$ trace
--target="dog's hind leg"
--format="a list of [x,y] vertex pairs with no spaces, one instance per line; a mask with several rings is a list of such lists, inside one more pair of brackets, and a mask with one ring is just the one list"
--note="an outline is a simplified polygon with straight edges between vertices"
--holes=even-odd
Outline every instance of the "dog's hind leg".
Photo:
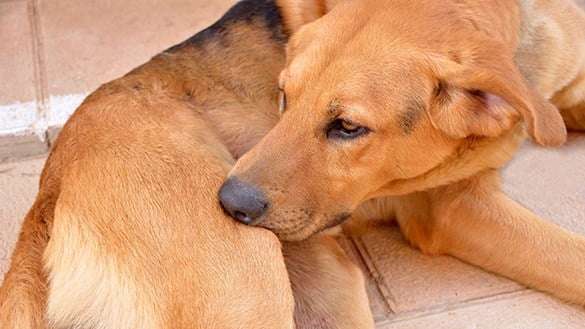
[[433,190],[417,196],[414,201],[420,206],[426,203],[426,210],[420,218],[402,208],[397,211],[397,218],[407,238],[427,253],[448,254],[492,272],[508,277],[528,286],[545,291],[570,302],[585,305],[585,238],[570,232],[554,224],[540,218],[511,199],[500,190],[499,179],[495,171],[489,171],[467,180]]
[[28,214],[23,224],[19,239],[13,254],[10,268],[0,289],[0,328],[37,329],[48,328],[45,312],[47,297],[47,282],[42,263],[42,256],[48,240],[48,229],[46,225],[41,219],[39,208],[35,206]]
[[374,328],[374,323],[367,296],[363,275],[357,266],[353,264],[333,237],[325,235],[320,235],[308,240],[297,242],[283,242],[283,252],[295,300],[295,322],[298,329],[340,328]]

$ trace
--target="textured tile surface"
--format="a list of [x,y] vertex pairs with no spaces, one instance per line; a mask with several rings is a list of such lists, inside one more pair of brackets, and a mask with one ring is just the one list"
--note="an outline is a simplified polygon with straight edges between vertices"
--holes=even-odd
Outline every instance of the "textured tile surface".
[[378,329],[411,329],[434,328],[457,329],[579,329],[585,327],[585,314],[582,309],[560,303],[542,294],[536,293],[530,293],[513,298],[495,300],[462,308],[454,309],[413,319],[391,323],[378,323]]
[[[34,66],[33,45],[33,35],[29,18],[29,12],[28,1],[20,1],[16,2],[2,1],[0,4],[0,44],[3,48],[0,52],[0,106],[18,102],[26,102],[34,100],[36,96],[35,91]],[[0,119],[3,114],[0,112]],[[0,107],[0,111],[4,110]]]
[[223,14],[235,1],[229,0],[206,1],[202,0],[170,0],[166,1],[148,0],[126,1],[112,0],[96,1],[74,0],[62,0],[58,1],[41,1],[39,11],[41,19],[41,27],[45,43],[45,48],[48,83],[48,95],[65,95],[91,91],[103,83],[119,77],[140,64],[144,63],[153,55],[187,38],[213,22]]
[[360,236],[354,237],[362,254],[367,261],[368,269],[376,279],[384,296],[395,317],[410,316],[414,314],[423,313],[457,304],[462,304],[486,297],[513,292],[524,288],[510,280],[488,273],[474,266],[466,264],[454,258],[446,256],[436,257],[425,256],[417,250],[409,246],[403,239],[397,227],[381,226],[368,230]]
[[0,135],[0,163],[7,161],[13,161],[22,159],[28,157],[46,153],[49,149],[47,143],[45,142],[32,132],[27,131],[13,135],[12,134],[6,135]]
[[561,147],[551,149],[538,147],[528,142],[523,147],[503,172],[502,179],[504,190],[514,199],[543,217],[565,228],[585,236],[585,134],[570,134],[567,143]]
[[[45,158],[11,163],[0,164],[0,261],[10,259],[11,254],[17,239],[21,224],[25,215],[32,205],[37,193],[40,173],[44,164]],[[6,270],[7,262],[0,262],[0,271],[2,278]]]

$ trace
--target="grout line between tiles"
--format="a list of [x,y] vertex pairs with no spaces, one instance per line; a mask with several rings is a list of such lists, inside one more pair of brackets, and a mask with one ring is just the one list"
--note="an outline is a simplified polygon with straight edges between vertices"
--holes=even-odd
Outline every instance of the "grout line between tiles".
[[[369,266],[365,258],[366,256],[362,254],[359,248],[355,237],[350,236],[346,236],[347,241],[351,245],[353,257],[355,257],[354,261],[361,264],[355,264],[363,269],[363,275],[368,277],[367,280],[371,280],[374,284],[374,288],[377,292],[381,298],[385,307],[384,313],[381,318],[379,315],[378,317],[374,316],[375,322],[384,321],[395,316],[396,315],[392,308],[390,304],[379,285],[379,283],[376,279]],[[369,290],[368,293],[369,296]]]
[[351,241],[353,242],[362,260],[368,269],[370,275],[376,284],[378,291],[382,294],[384,302],[394,317],[399,313],[399,309],[395,297],[387,286],[383,279],[383,277],[373,261],[372,260],[372,256],[367,248],[363,243],[361,237],[352,237]]
[[396,325],[398,323],[420,319],[431,316],[443,313],[447,313],[451,311],[462,310],[480,305],[484,305],[508,299],[509,300],[539,293],[534,290],[527,288],[520,288],[506,292],[498,293],[478,298],[473,298],[461,303],[437,305],[431,308],[425,309],[414,310],[410,312],[404,313],[394,318],[381,320],[376,323],[376,325],[381,327],[392,324]]
[[32,127],[36,135],[50,148],[50,143],[48,135],[49,96],[48,81],[45,57],[44,40],[41,27],[39,9],[39,0],[29,0],[28,4],[29,10],[29,21],[31,26],[32,36],[32,45],[34,61],[35,89],[38,102],[37,109],[37,117]]

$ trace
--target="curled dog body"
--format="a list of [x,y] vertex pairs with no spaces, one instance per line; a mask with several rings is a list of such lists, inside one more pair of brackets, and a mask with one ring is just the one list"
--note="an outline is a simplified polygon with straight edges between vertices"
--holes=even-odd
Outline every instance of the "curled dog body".
[[[246,227],[231,220],[223,211],[215,194],[235,162],[277,122],[278,92],[274,87],[284,63],[284,44],[287,38],[278,8],[272,1],[245,0],[237,4],[218,22],[184,42],[165,51],[123,77],[106,84],[90,95],[76,111],[59,134],[42,174],[39,195],[26,219],[7,274],[0,290],[0,328],[292,328],[318,322],[321,328],[372,328],[373,323],[361,274],[330,237],[320,237],[283,249],[275,234],[263,229]],[[312,286],[322,287],[331,296],[320,296],[312,306],[302,306],[311,300]],[[355,311],[340,317],[335,316],[351,306]],[[332,298],[338,295],[351,296],[342,301]],[[287,268],[295,269],[289,279]],[[309,260],[315,267],[302,265]]]

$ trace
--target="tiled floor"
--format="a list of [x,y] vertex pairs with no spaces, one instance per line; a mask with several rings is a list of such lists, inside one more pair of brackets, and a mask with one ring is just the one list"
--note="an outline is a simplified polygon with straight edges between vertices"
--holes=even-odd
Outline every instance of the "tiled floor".
[[[49,128],[59,126],[87,93],[103,83],[119,76],[148,59],[154,54],[184,39],[211,23],[235,1],[229,0],[138,0],[132,1],[112,0],[96,1],[74,0],[0,0],[0,74],[0,135],[9,130],[26,136],[17,140],[0,138],[0,160],[10,157],[13,149],[19,156],[47,152]],[[372,309],[381,328],[585,328],[585,309],[565,304],[547,296],[449,257],[432,258],[424,256],[404,242],[396,227],[384,226],[344,240],[345,248],[367,274]],[[527,145],[503,174],[506,191],[516,199],[542,216],[585,236],[585,173],[582,168],[585,161],[585,135],[572,135],[568,144],[561,149],[547,150]],[[34,200],[40,171],[45,160],[41,158],[0,164],[0,281],[3,276],[24,215]]]

